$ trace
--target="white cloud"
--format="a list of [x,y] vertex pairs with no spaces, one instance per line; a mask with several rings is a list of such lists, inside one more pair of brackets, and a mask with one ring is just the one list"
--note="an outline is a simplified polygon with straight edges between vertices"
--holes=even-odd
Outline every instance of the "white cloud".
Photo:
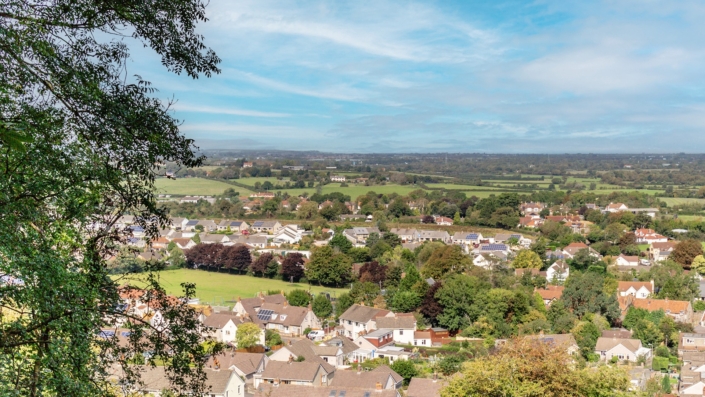
[[178,103],[173,104],[170,108],[177,111],[202,113],[217,114],[230,115],[254,117],[273,118],[289,117],[291,115],[287,113],[280,113],[256,111],[250,110],[240,109],[233,107],[222,107],[200,106]]

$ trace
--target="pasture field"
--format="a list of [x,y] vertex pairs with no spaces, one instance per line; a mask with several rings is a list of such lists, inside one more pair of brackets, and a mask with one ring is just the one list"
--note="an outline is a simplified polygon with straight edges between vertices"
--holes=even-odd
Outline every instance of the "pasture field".
[[[260,291],[265,292],[269,290],[283,290],[287,292],[293,289],[310,289],[314,293],[327,292],[340,294],[349,290],[345,288],[340,289],[315,286],[310,286],[304,283],[296,283],[292,284],[283,281],[249,276],[190,269],[163,270],[157,274],[161,284],[165,289],[167,293],[179,296],[183,293],[181,283],[191,282],[196,284],[196,297],[200,299],[202,303],[234,305],[238,297],[245,298],[253,297]],[[114,280],[119,284],[127,283],[136,287],[145,287],[144,280],[146,275],[142,274],[114,275]]]
[[226,189],[231,188],[239,192],[241,196],[246,196],[250,194],[246,189],[223,182],[204,178],[178,178],[174,180],[166,178],[158,178],[155,182],[156,189],[158,194],[187,195],[221,195]]
[[705,199],[695,198],[672,198],[668,197],[670,198],[659,198],[660,201],[666,202],[669,206],[685,204],[697,203],[700,204],[705,204]]
[[274,185],[278,183],[283,184],[289,180],[289,178],[285,177],[280,180],[275,177],[246,177],[248,178],[233,179],[233,181],[249,186],[254,187],[255,183],[260,182],[258,183],[263,183],[266,181],[268,181]]
[[678,215],[678,219],[685,221],[693,221],[702,222],[705,217],[705,216],[701,215]]

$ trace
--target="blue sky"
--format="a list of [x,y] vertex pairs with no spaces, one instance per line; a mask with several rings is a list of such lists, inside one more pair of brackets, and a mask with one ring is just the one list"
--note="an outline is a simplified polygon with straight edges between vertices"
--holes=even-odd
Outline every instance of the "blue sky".
[[196,80],[166,73],[153,53],[135,48],[129,71],[153,82],[161,99],[177,98],[173,114],[183,122],[182,131],[204,148],[317,150],[339,152],[502,152],[506,153],[631,152],[703,152],[705,119],[705,23],[705,3],[698,1],[497,1],[327,1],[211,0],[206,12],[211,21],[198,27],[206,42],[223,60],[220,75]]

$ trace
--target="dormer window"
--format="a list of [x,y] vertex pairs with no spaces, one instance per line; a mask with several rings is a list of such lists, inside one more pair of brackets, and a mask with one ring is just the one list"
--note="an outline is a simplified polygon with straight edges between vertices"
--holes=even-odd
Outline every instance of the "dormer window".
[[283,314],[279,316],[281,317],[280,318],[282,321],[286,319],[287,315]]

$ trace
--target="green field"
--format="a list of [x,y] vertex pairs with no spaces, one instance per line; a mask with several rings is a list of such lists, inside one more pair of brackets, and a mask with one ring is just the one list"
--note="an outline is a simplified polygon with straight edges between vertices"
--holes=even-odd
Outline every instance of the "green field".
[[[223,305],[233,304],[238,297],[244,298],[253,297],[260,291],[279,290],[289,291],[293,289],[309,289],[309,285],[298,283],[292,284],[279,280],[273,280],[248,276],[189,269],[180,269],[176,270],[168,270],[159,272],[159,279],[168,294],[182,295],[181,283],[191,282],[196,284],[196,296],[204,303]],[[128,283],[137,287],[144,286],[143,280],[145,275],[113,276],[113,278],[120,284]],[[310,286],[311,292],[317,293],[326,291],[339,294],[348,290],[341,289]]]
[[659,198],[660,201],[666,202],[669,206],[692,203],[705,204],[705,199],[693,198]]
[[229,188],[233,188],[242,195],[246,196],[252,193],[241,187],[234,186],[224,182],[201,178],[178,178],[174,180],[165,178],[158,178],[155,182],[158,194],[187,195],[219,195]]

